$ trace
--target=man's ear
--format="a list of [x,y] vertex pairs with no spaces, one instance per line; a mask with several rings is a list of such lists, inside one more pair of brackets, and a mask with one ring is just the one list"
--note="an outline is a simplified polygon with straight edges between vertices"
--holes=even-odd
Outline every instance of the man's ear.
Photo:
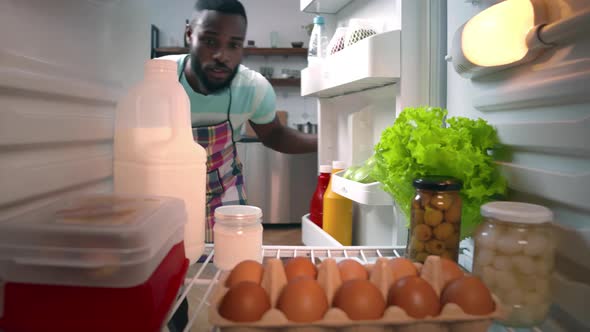
[[191,43],[191,39],[193,31],[192,27],[190,24],[186,26],[185,31],[184,37],[187,45],[190,45]]

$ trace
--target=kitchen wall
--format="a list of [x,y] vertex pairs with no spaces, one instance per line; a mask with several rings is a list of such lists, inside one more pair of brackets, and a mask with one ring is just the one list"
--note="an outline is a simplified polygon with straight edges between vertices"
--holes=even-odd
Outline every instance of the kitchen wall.
[[[248,16],[249,24],[246,39],[255,41],[257,47],[270,47],[270,31],[277,31],[279,36],[278,47],[291,47],[290,42],[295,41],[303,41],[306,48],[310,37],[301,26],[312,23],[314,15],[299,11],[299,0],[242,0]],[[183,45],[183,38],[185,19],[190,19],[195,2],[195,0],[178,0],[174,1],[154,0],[149,0],[151,23],[157,26],[160,30],[160,46],[176,46]],[[276,87],[275,91],[277,95],[277,109],[289,111],[288,124],[293,127],[298,123],[310,122],[317,123],[317,107],[315,98],[300,97],[300,87]],[[261,56],[249,56],[244,58],[243,65],[258,71],[261,66],[272,66],[274,70],[273,77],[279,77],[282,69],[292,69],[301,70],[307,66],[306,56],[292,56],[288,57],[278,56],[267,57]]]
[[[581,294],[590,290],[590,282],[581,276],[588,275],[590,268],[586,254],[589,250],[590,226],[590,150],[590,97],[587,90],[590,83],[590,40],[587,33],[560,42],[558,46],[548,49],[531,63],[523,65],[478,79],[471,80],[460,77],[449,63],[447,77],[447,106],[450,114],[486,119],[497,128],[500,139],[509,152],[499,163],[509,183],[511,200],[531,202],[547,206],[554,212],[557,225],[555,233],[559,239],[557,270],[572,280],[584,280],[585,284],[557,283],[553,286],[562,294]],[[498,1],[481,1],[473,3],[460,1],[448,1],[448,34],[449,46],[456,30],[471,17]],[[583,318],[589,325],[587,317],[577,306],[573,295],[569,297],[554,298],[558,305],[554,311],[554,317],[568,331],[584,330],[573,320]],[[588,1],[580,0],[544,1],[548,6],[548,22],[553,22],[590,8]]]

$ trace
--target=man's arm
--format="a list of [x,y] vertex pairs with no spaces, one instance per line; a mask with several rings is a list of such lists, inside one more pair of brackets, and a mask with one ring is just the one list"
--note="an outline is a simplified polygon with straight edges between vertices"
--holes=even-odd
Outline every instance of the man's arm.
[[281,124],[276,116],[275,116],[274,120],[267,124],[257,124],[251,121],[250,122],[260,141],[267,147],[280,152],[292,154],[316,152],[317,150],[317,135],[302,133],[292,128],[287,127]]

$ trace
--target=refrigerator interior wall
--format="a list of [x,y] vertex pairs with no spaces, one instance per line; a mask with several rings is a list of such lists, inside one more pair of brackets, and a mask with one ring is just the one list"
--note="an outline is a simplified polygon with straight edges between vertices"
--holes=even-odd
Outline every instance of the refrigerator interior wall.
[[[509,153],[501,156],[499,164],[508,181],[510,188],[510,200],[530,202],[547,206],[554,212],[556,225],[555,232],[559,241],[556,264],[557,270],[552,281],[555,307],[553,311],[553,319],[546,324],[549,330],[581,331],[590,329],[590,319],[587,314],[587,300],[590,295],[590,261],[586,255],[590,250],[590,137],[590,95],[587,90],[590,85],[590,40],[587,33],[581,33],[572,39],[560,41],[558,46],[547,49],[533,62],[471,81],[460,77],[449,64],[448,71],[448,108],[451,116],[457,115],[486,119],[497,128],[500,140],[506,146]],[[487,2],[471,3],[448,1],[448,40],[452,39],[453,35],[460,25],[491,4]],[[590,9],[590,2],[581,0],[544,1],[547,6],[549,23]]]
[[394,85],[332,98],[323,98],[318,101],[320,106],[318,114],[319,128],[319,153],[318,158],[320,163],[328,164],[335,160],[342,160],[349,166],[361,164],[373,154],[373,147],[378,141],[382,130],[393,123],[395,116],[396,93],[400,90]]
[[21,0],[9,0],[0,2],[0,116],[0,182],[2,186],[0,193],[0,220],[60,197],[82,191],[107,192],[112,190],[112,143],[114,110],[118,96],[125,87],[142,77],[144,60],[149,57],[148,16],[144,5],[135,1]]

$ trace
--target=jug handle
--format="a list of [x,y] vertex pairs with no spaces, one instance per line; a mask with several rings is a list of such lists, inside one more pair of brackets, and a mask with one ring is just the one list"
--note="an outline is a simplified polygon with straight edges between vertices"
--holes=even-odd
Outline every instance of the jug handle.
[[[189,105],[185,108],[189,110],[188,119],[190,120],[186,123],[187,117],[173,116],[173,112],[169,112],[169,122],[171,126],[171,134],[167,140],[160,142],[156,144],[156,148],[163,146],[167,148],[169,144],[182,139],[186,134],[181,131],[186,130],[190,130],[191,126],[190,119],[190,103],[187,95],[185,93],[184,99],[176,98],[172,98],[170,105],[172,110],[182,109],[180,103],[186,103]],[[192,131],[190,136],[192,139]]]

